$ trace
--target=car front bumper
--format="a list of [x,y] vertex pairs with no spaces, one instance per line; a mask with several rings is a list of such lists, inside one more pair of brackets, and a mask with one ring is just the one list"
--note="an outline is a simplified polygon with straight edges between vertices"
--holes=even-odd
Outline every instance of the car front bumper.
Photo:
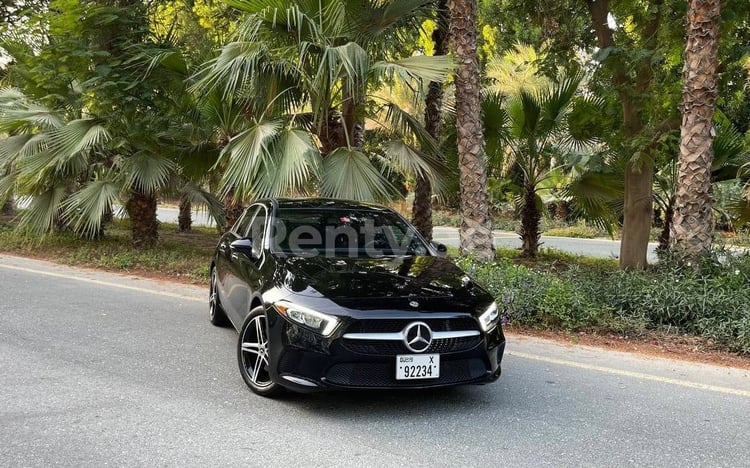
[[268,315],[270,359],[270,375],[273,380],[283,386],[299,392],[310,392],[331,389],[378,389],[429,388],[468,384],[482,384],[491,382],[500,377],[505,341],[500,325],[488,334],[482,334],[473,348],[454,352],[440,353],[440,377],[431,379],[396,380],[396,353],[383,354],[359,352],[346,344],[339,332],[330,338],[326,338],[290,322],[278,314],[273,308],[269,308]]

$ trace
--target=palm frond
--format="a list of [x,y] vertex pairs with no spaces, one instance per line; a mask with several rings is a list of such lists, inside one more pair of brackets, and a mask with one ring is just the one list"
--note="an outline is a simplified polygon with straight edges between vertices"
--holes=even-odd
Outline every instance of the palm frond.
[[[52,163],[54,157],[49,151],[37,151],[24,156],[16,162],[16,168],[18,179],[19,190],[23,193],[33,194],[45,190],[48,183],[48,177],[50,173],[54,173],[54,167]],[[49,181],[62,184],[65,181],[50,177]]]
[[10,165],[19,155],[19,154],[33,136],[29,134],[23,134],[6,137],[0,141],[0,170]]
[[253,198],[257,179],[270,159],[269,149],[283,127],[283,122],[279,120],[256,122],[232,139],[222,152],[219,161],[227,159],[227,166],[221,182],[223,193],[232,190],[242,199]]
[[434,191],[438,193],[442,192],[444,185],[444,180],[447,175],[447,169],[442,161],[437,158],[426,153],[422,152],[407,144],[402,140],[392,140],[382,144],[388,164],[395,168],[401,173],[424,177],[430,181]]
[[261,62],[266,51],[263,44],[256,42],[231,42],[222,47],[220,55],[206,64],[193,78],[197,80],[190,88],[190,92],[204,94],[216,89],[222,89],[222,99],[227,99],[240,91],[250,77],[259,72]]
[[598,227],[605,229],[611,234],[615,231],[618,221],[618,213],[623,212],[622,199],[624,191],[623,180],[618,174],[611,172],[598,172],[588,171],[571,181],[561,191],[562,196],[573,201],[573,210],[582,215]]
[[130,188],[135,188],[149,194],[153,194],[166,187],[171,175],[176,168],[175,162],[163,156],[141,151],[129,156],[123,159],[121,168],[125,176],[125,185]]
[[443,82],[454,68],[453,59],[449,56],[444,55],[440,56],[413,56],[390,62],[378,62],[373,64],[371,68],[371,72],[376,79],[385,78],[390,81],[397,79],[404,81],[424,80],[426,82]]
[[429,0],[389,0],[391,1],[373,2],[369,2],[372,10],[366,11],[358,12],[357,16],[351,20],[358,23],[358,29],[364,41],[377,37],[399,25],[405,20],[418,16],[422,8],[431,3]]
[[53,129],[64,125],[63,119],[55,113],[45,107],[35,104],[31,104],[23,107],[5,107],[0,110],[0,132],[5,132],[9,133],[24,130],[28,131],[38,129]]
[[92,119],[78,119],[70,122],[66,125],[51,130],[47,141],[48,147],[53,159],[51,163],[57,173],[68,175],[78,175],[87,168],[87,152],[97,148],[110,140],[110,135],[104,127]]
[[267,164],[265,173],[258,178],[254,191],[257,197],[289,195],[303,191],[311,179],[318,179],[320,175],[320,154],[311,137],[310,133],[301,129],[287,127],[279,132],[269,151],[271,157]]
[[391,102],[387,102],[382,106],[378,116],[378,123],[392,135],[411,141],[419,143],[420,149],[424,152],[433,156],[440,156],[440,151],[438,142],[429,134],[421,122],[396,104]]
[[341,77],[346,91],[346,95],[355,98],[361,96],[364,92],[364,86],[370,66],[368,53],[358,44],[353,42],[349,42],[344,45],[332,47],[327,47],[322,51],[317,69],[311,83],[312,89],[321,90],[331,90]]
[[565,76],[561,81],[548,89],[541,92],[537,99],[541,104],[542,113],[540,117],[539,128],[539,133],[551,133],[555,128],[559,127],[566,115],[572,103],[582,79],[581,75]]
[[491,91],[483,94],[481,104],[484,128],[485,144],[485,151],[488,157],[488,164],[492,167],[502,168],[504,157],[504,150],[511,134],[510,127],[510,117],[505,107],[506,98],[502,93]]
[[16,174],[12,172],[8,172],[4,177],[0,177],[0,207],[5,205],[6,202],[15,194],[16,186]]
[[520,139],[527,139],[536,136],[540,118],[542,112],[541,105],[536,96],[529,92],[523,90],[516,96],[512,97],[509,101],[507,109],[510,118],[511,126],[511,130],[514,137]]
[[62,203],[62,217],[72,228],[77,233],[88,238],[94,238],[100,234],[104,214],[112,211],[114,206],[117,202],[120,191],[120,185],[112,178],[104,178],[90,182],[74,193]]
[[572,103],[570,111],[566,118],[566,128],[560,143],[562,147],[568,149],[578,152],[586,151],[590,152],[592,148],[600,144],[600,132],[602,130],[591,124],[593,120],[597,119],[600,115],[606,104],[603,98],[596,96],[585,96],[583,97],[574,97]]
[[750,155],[742,135],[738,132],[730,122],[721,122],[716,125],[716,136],[713,141],[712,146],[714,156],[712,166],[712,182],[732,179],[737,177],[739,171],[743,164],[750,162]]
[[384,175],[380,173],[365,154],[355,149],[343,148],[338,148],[326,156],[323,163],[323,170],[320,191],[321,195],[325,197],[356,200],[380,200],[389,199],[397,193],[396,189]]
[[27,209],[23,211],[20,217],[20,226],[27,227],[33,234],[40,235],[47,233],[53,230],[58,219],[61,213],[62,205],[67,195],[67,187],[60,185],[52,187],[41,193],[33,197]]
[[224,206],[221,200],[216,196],[210,192],[205,190],[195,183],[187,181],[180,190],[180,194],[181,200],[190,202],[193,207],[197,207],[199,211],[206,211],[214,220],[218,226],[223,226],[225,222],[225,217]]

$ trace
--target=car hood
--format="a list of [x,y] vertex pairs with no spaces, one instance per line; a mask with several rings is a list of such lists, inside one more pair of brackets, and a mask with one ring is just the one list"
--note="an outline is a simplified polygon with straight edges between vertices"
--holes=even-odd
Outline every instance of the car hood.
[[288,257],[279,261],[279,275],[280,285],[298,295],[327,298],[344,307],[361,309],[390,308],[412,308],[455,311],[462,310],[473,312],[476,307],[493,299],[486,292],[472,282],[467,275],[447,258],[432,256],[418,256],[371,258],[330,258],[320,257]]

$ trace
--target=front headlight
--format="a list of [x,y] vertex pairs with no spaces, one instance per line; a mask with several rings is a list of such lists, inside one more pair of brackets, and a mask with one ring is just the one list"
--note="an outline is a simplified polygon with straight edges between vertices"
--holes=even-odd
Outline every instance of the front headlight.
[[338,325],[339,321],[336,317],[312,310],[308,308],[286,301],[280,301],[273,304],[279,313],[287,318],[291,321],[327,337],[331,335]]
[[480,315],[479,319],[480,325],[484,332],[488,332],[498,325],[499,319],[499,314],[496,303],[493,301],[489,307]]

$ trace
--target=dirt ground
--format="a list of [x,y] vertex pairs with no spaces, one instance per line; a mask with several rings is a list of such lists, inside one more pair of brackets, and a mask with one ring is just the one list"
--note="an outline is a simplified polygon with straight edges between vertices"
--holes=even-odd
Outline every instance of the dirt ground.
[[744,356],[715,349],[706,340],[694,336],[652,331],[647,336],[637,337],[620,336],[611,334],[607,335],[602,335],[587,333],[575,333],[555,331],[534,330],[513,326],[504,329],[510,340],[515,335],[539,337],[570,345],[584,345],[626,352],[630,352],[671,359],[676,359],[721,366],[750,369],[750,356]]

